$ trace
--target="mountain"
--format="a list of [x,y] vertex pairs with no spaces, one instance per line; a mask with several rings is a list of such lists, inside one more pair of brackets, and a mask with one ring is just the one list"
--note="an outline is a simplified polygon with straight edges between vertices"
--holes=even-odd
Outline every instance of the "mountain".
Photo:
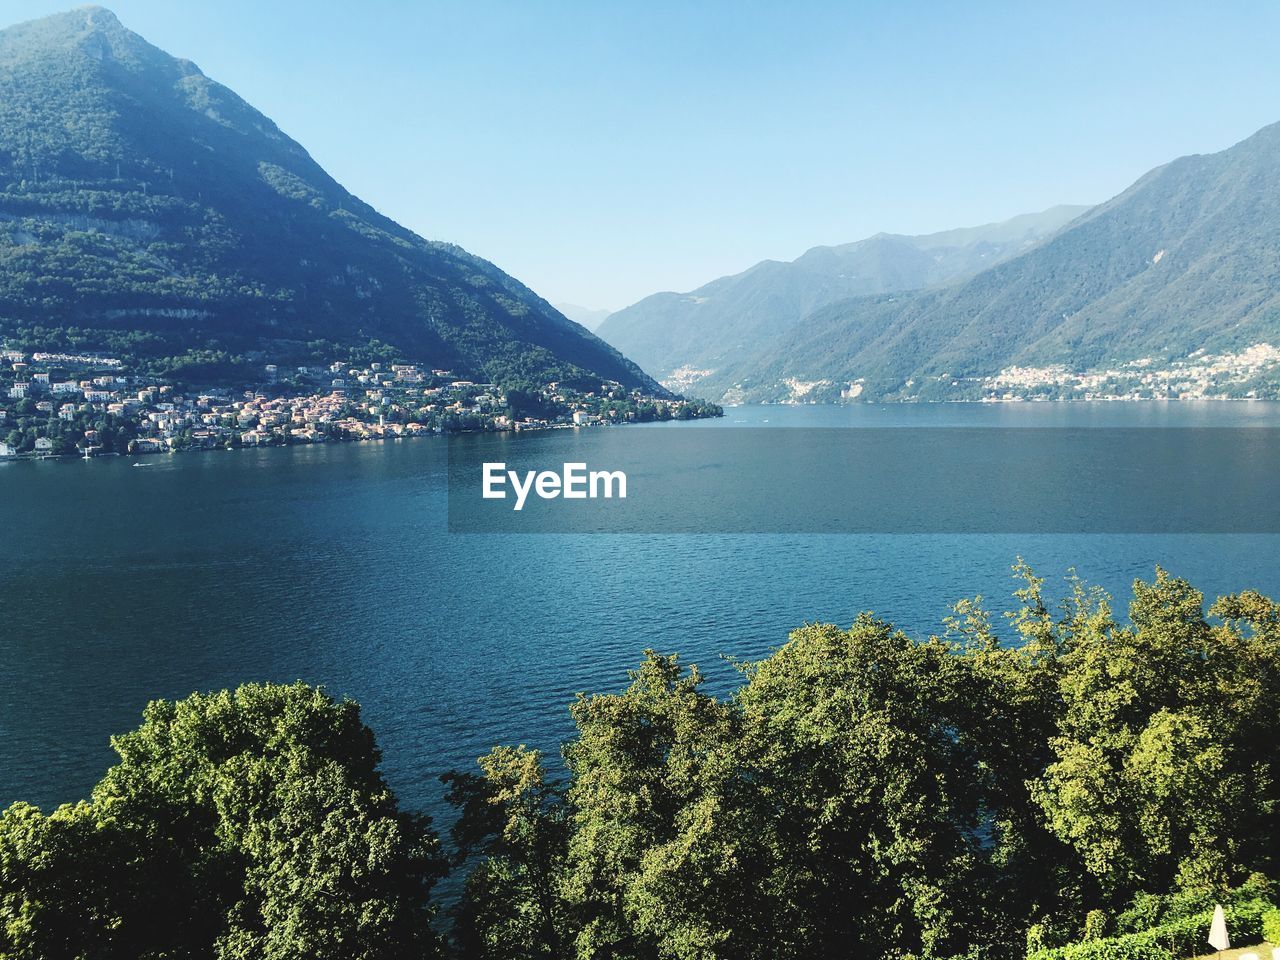
[[1061,364],[1079,371],[1136,362],[1155,370],[1203,353],[1223,357],[1261,344],[1280,345],[1280,124],[1276,123],[1221,153],[1184,157],[1150,171],[1120,195],[1086,213],[1041,245],[959,284],[902,295],[855,298],[832,303],[808,316],[804,323],[698,384],[704,395],[762,399],[794,399],[798,384],[810,400],[834,399],[849,389],[869,399],[963,397],[971,379],[991,376],[1008,367]]
[[715,280],[689,293],[657,293],[610,316],[596,332],[660,378],[678,382],[697,379],[697,371],[716,371],[750,356],[814,311],[847,297],[916,289],[976,273],[993,264],[1022,253],[1089,208],[1060,205],[1040,213],[1024,215],[999,223],[920,236],[880,234],[851,244],[815,247],[792,262],[764,261],[739,274]]
[[89,7],[0,31],[0,338],[25,343],[109,350],[175,376],[229,376],[264,357],[287,364],[361,353],[418,360],[480,379],[614,379],[632,387],[657,387],[639,368],[494,265],[452,244],[424,240],[349,193],[270,120],[186,60],[175,59],[128,30],[106,9]]
[[556,303],[555,308],[568,318],[590,330],[595,330],[612,313],[608,310],[593,309],[574,304],[564,303]]

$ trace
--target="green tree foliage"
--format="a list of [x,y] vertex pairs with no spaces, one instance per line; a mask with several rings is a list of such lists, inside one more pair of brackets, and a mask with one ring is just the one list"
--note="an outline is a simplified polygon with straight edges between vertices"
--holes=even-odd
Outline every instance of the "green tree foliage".
[[1269,909],[1262,917],[1262,933],[1266,940],[1274,944],[1280,942],[1280,909]]
[[1202,594],[1160,570],[1153,584],[1136,583],[1128,627],[1115,624],[1105,603],[1099,603],[1073,632],[1062,683],[1063,711],[1051,744],[1053,759],[1032,789],[1052,831],[1079,854],[1087,871],[1111,897],[1181,885],[1213,884],[1228,877],[1233,864],[1268,864],[1276,833],[1276,775],[1280,770],[1280,686],[1276,606],[1253,594],[1225,598],[1213,609],[1227,620],[1214,626],[1204,618]]
[[[1181,960],[1204,955],[1214,913],[1211,907],[1195,914],[1172,917],[1153,927],[1109,937],[1090,937],[1081,942],[1053,949],[1031,950],[1027,960]],[[1225,919],[1236,942],[1255,943],[1265,935],[1266,915],[1275,909],[1271,901],[1259,898],[1242,898],[1226,908]]]
[[[958,902],[953,894],[977,879],[978,783],[968,746],[953,735],[952,705],[960,688],[960,663],[942,643],[917,644],[882,621],[864,615],[848,630],[818,624],[798,630],[776,655],[748,670],[749,681],[737,699],[744,718],[742,775],[750,788],[752,833],[763,838],[769,867],[763,890],[778,928],[770,932],[776,957],[882,955],[910,945],[936,956],[951,953],[971,901]],[[752,953],[769,956],[764,944]]]
[[43,814],[27,804],[14,805],[0,817],[0,957],[28,960],[67,958],[331,958],[337,960],[434,956],[439,946],[430,929],[430,887],[443,871],[438,845],[426,819],[401,812],[377,770],[379,754],[354,702],[336,702],[319,691],[297,683],[291,686],[249,685],[234,691],[149,704],[141,728],[112,740],[119,759],[94,790],[91,800]]
[[[458,944],[463,956],[706,960],[784,958],[1012,957],[1081,940],[1101,944],[1163,925],[1191,944],[1204,909],[1255,872],[1275,875],[1280,725],[1280,607],[1252,592],[1221,598],[1207,615],[1199,592],[1159,569],[1152,583],[1136,582],[1127,623],[1113,616],[1110,598],[1072,578],[1062,608],[1051,612],[1040,580],[1019,564],[1018,607],[1007,616],[1013,634],[1001,637],[979,599],[957,604],[942,635],[919,642],[868,614],[846,629],[824,624],[805,625],[768,659],[743,666],[744,683],[726,700],[710,696],[697,669],[650,651],[623,693],[581,697],[571,708],[578,733],[563,749],[569,778],[562,793],[547,786],[540,762],[526,751],[496,751],[484,760],[484,776],[456,779],[454,795],[468,829],[465,849],[490,851],[472,873],[461,910],[470,923]],[[1255,913],[1275,892],[1256,878],[1235,898]],[[556,838],[542,849],[526,837]]]
[[450,801],[461,811],[452,831],[458,862],[474,861],[466,882],[466,893],[455,915],[454,936],[468,956],[555,958],[569,956],[570,939],[566,907],[560,893],[564,875],[568,829],[562,795],[548,782],[540,753],[523,748],[498,747],[479,761],[484,775],[453,773],[445,775]]
[[696,668],[683,672],[677,658],[648,653],[624,694],[582,697],[570,708],[580,735],[564,749],[572,777],[568,793],[573,827],[565,895],[578,920],[577,956],[647,957],[652,956],[711,957],[729,953],[725,944],[742,918],[736,896],[746,889],[732,855],[733,830],[722,817],[717,795],[731,770],[734,712],[702,691],[703,679]]
[[564,406],[549,400],[532,382],[523,382],[509,386],[506,391],[507,403],[513,417],[517,419],[552,419],[565,413]]

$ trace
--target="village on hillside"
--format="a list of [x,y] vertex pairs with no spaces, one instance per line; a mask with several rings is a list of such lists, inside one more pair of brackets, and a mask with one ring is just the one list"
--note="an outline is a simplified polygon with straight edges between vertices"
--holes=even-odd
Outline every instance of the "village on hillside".
[[983,400],[1034,399],[1270,399],[1275,397],[1275,377],[1280,368],[1280,349],[1265,343],[1258,343],[1238,351],[1213,354],[1201,349],[1181,358],[1164,362],[1148,357],[1081,372],[1062,365],[1011,367],[981,381],[984,391]]
[[460,379],[450,370],[424,368],[416,363],[351,365],[338,360],[326,366],[282,369],[274,364],[263,364],[261,385],[251,390],[214,389],[196,390],[129,373],[121,360],[109,357],[0,348],[0,459],[162,453],[192,450],[413,437],[472,431],[521,431],[717,416],[720,408],[700,401],[647,396],[609,380],[587,388],[552,381],[535,389],[504,389],[495,384]]
[[[1280,349],[1268,343],[1256,343],[1237,350],[1212,353],[1200,348],[1180,358],[1145,357],[1080,369],[1062,363],[1008,366],[989,376],[942,375],[909,379],[896,400],[981,402],[1058,401],[1227,400],[1280,400]],[[833,381],[789,379],[782,381],[790,403],[820,402],[833,387]],[[866,379],[855,379],[840,385],[840,401],[864,399]]]

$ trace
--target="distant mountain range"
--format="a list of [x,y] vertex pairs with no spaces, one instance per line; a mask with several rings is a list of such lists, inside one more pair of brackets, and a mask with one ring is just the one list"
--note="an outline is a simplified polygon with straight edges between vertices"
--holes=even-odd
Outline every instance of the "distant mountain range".
[[604,309],[593,309],[570,303],[556,303],[555,308],[568,318],[590,330],[595,330],[611,315],[612,311]]
[[764,261],[739,274],[716,280],[689,293],[657,293],[608,317],[597,332],[660,379],[697,384],[706,375],[745,363],[815,311],[846,298],[916,289],[972,275],[1026,251],[1087,210],[1084,206],[1060,206],[1038,213],[1019,216],[1004,222],[920,236],[879,234],[858,242],[813,248],[792,262]]
[[[1186,156],[1151,171],[1115,198],[1056,226],[1051,220],[1013,256],[1007,245],[995,264],[973,272],[973,259],[957,255],[956,279],[902,273],[899,289],[835,298],[806,310],[808,289],[795,265],[767,264],[686,295],[660,294],[612,316],[599,331],[668,379],[682,364],[699,369],[682,377],[682,385],[705,397],[738,400],[972,399],[983,382],[1027,367],[1150,373],[1200,362],[1199,386],[1236,396],[1252,385],[1273,396],[1280,376],[1272,349],[1280,344],[1280,127],[1277,123],[1219,154]],[[673,309],[665,323],[654,321],[658,306],[702,299],[705,307],[718,298],[731,300],[709,314],[718,345],[711,343],[690,302]],[[1234,364],[1243,368],[1229,384],[1221,370]],[[1248,362],[1266,370],[1254,384]],[[833,282],[824,278],[813,286],[828,290]],[[777,282],[756,281],[753,276],[780,278]]]
[[637,366],[492,264],[450,244],[424,240],[351,195],[270,120],[186,60],[175,59],[128,30],[106,9],[88,7],[0,31],[0,337],[41,348],[103,349],[174,376],[198,379],[229,377],[265,356],[282,363],[362,356],[413,359],[487,381],[617,380],[629,386],[660,390]]

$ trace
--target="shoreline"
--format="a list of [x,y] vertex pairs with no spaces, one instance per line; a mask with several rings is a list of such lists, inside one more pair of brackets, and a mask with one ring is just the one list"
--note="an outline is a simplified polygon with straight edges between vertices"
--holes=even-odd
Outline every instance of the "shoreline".
[[1118,403],[1143,404],[1198,403],[1202,402],[1221,403],[1280,403],[1280,398],[1275,399],[1255,397],[1161,397],[1141,398],[1119,397],[1065,398],[997,398],[970,400],[896,400],[833,402],[759,401],[748,403],[720,403],[724,410],[752,406],[807,407],[831,407],[842,408],[864,406],[970,405],[1071,404],[1089,403],[1104,404]]
[[[599,428],[622,428],[636,425],[628,422],[593,422],[580,424],[571,423],[549,424],[542,426],[485,430],[464,430],[379,436],[370,435],[335,438],[308,442],[288,442],[178,448],[120,453],[114,451],[86,456],[82,454],[58,454],[27,452],[0,458],[0,465],[11,463],[53,461],[63,462],[123,458],[139,458],[146,460],[183,454],[228,453],[256,450],[319,447],[354,444],[393,442],[407,440],[433,440],[494,434],[518,435],[563,430],[577,430]],[[723,418],[705,416],[688,418],[690,420]],[[690,422],[673,419],[655,422]]]
[[[28,452],[0,458],[0,465],[23,462],[94,460],[108,458],[139,458],[141,465],[153,458],[181,454],[227,452],[299,447],[310,447],[408,440],[434,440],[466,436],[539,434],[552,431],[636,426],[635,422],[594,421],[585,423],[551,423],[535,426],[510,427],[499,429],[475,429],[379,436],[371,435],[342,437],[306,442],[284,442],[177,448],[166,450],[148,450],[129,453],[109,452],[85,456],[81,454],[55,454]],[[781,401],[721,405],[724,411],[753,407],[818,408],[961,406],[1080,404],[1123,404],[1248,403],[1280,405],[1279,399],[1229,397],[1161,398],[1114,398],[1063,398],[1032,400],[1000,399],[970,400],[919,400],[857,401],[845,403],[806,403]],[[723,415],[717,416],[695,416],[684,420],[673,418],[644,423],[676,423],[727,418]]]

